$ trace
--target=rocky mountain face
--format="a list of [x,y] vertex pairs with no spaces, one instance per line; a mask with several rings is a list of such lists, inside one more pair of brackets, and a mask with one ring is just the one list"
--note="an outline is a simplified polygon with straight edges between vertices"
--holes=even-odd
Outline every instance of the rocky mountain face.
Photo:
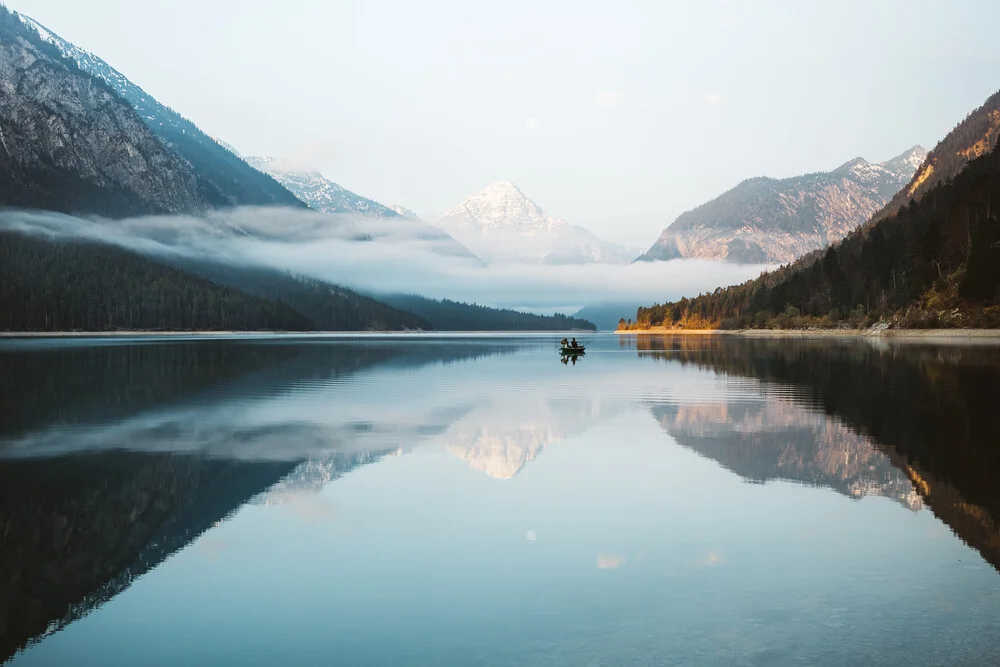
[[916,146],[896,157],[876,165],[858,157],[830,172],[823,172],[783,179],[762,177],[749,179],[715,199],[683,214],[662,233],[654,245],[638,259],[647,261],[694,257],[750,263],[787,263],[809,252],[839,241],[882,209],[898,191],[908,183],[928,155],[924,148]]
[[992,151],[1000,138],[1000,91],[985,100],[983,105],[973,111],[961,122],[925,156],[909,181],[874,218],[873,222],[892,216],[912,201],[921,199],[925,193],[940,184],[955,178],[970,161]]
[[285,161],[271,157],[248,156],[244,159],[254,168],[273,177],[299,200],[315,210],[333,214],[351,214],[377,218],[393,218],[400,217],[400,213],[375,201],[357,194],[329,180],[318,171],[299,169]]
[[635,251],[599,238],[583,228],[546,214],[537,204],[526,196],[513,183],[504,181],[492,184],[444,214],[435,223],[487,261],[497,261],[560,264],[604,263],[613,264],[627,264],[635,255]]
[[63,39],[37,22],[25,16],[13,13],[25,26],[36,32],[43,42],[54,47],[59,54],[75,63],[81,70],[102,80],[135,110],[139,117],[162,142],[194,170],[204,197],[214,206],[245,205],[279,205],[297,207],[303,206],[296,198],[272,178],[250,167],[232,149],[208,136],[192,123],[173,110],[159,102],[99,57]]
[[198,211],[210,203],[188,163],[173,155],[139,118],[131,107],[102,81],[78,69],[11,12],[0,6],[0,204],[4,206],[116,215]]

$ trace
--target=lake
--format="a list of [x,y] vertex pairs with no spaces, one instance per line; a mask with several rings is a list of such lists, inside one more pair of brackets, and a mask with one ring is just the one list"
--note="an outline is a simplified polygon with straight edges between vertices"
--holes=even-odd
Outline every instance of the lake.
[[833,340],[586,335],[587,355],[574,362],[560,360],[556,336],[263,336],[22,339],[0,341],[0,659],[15,665],[427,665],[993,665],[1000,631],[1000,346],[855,339]]

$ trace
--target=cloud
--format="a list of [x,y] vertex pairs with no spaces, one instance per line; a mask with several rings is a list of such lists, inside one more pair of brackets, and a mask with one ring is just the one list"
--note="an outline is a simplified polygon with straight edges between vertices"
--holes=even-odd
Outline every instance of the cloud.
[[529,530],[526,534],[526,540],[531,541],[536,541],[537,539],[537,534],[534,530]]
[[625,101],[625,97],[623,93],[616,91],[605,90],[597,93],[595,97],[595,104],[600,107],[605,108],[614,108],[622,105]]
[[85,218],[47,212],[10,212],[0,215],[0,228],[51,238],[78,238],[114,244],[156,257],[202,259],[239,265],[264,266],[308,276],[374,294],[415,293],[430,297],[546,312],[575,309],[588,304],[621,303],[650,304],[693,295],[727,285],[739,283],[758,275],[766,267],[699,260],[682,260],[628,264],[549,265],[533,263],[484,264],[455,252],[461,249],[450,236],[430,225],[409,220],[392,221],[324,214],[308,210],[248,207],[215,212],[202,216],[150,216],[120,220]]
[[532,130],[536,129],[539,120],[535,117],[529,117],[526,121],[526,126],[528,130]]

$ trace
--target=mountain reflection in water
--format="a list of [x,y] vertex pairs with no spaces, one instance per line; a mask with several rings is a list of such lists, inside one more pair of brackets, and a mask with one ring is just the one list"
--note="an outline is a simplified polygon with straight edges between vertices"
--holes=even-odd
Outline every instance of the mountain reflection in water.
[[[0,341],[0,535],[0,661],[90,614],[244,507],[282,505],[319,493],[349,472],[429,448],[442,452],[488,484],[509,485],[515,495],[520,474],[554,475],[543,463],[547,452],[573,445],[590,432],[604,433],[604,447],[624,447],[628,436],[620,428],[650,414],[659,426],[663,448],[674,442],[757,485],[782,480],[831,490],[853,499],[882,495],[908,514],[926,507],[996,568],[1000,570],[1000,532],[997,528],[1000,416],[991,403],[1000,386],[1000,347],[845,341],[769,340],[728,337],[596,337],[588,343],[588,362],[569,369],[558,363],[554,337],[452,337],[288,338],[264,336],[226,340],[140,339],[129,341]],[[642,557],[609,552],[596,554],[597,570],[623,570]],[[719,565],[723,557],[711,551],[702,564]]]
[[[762,402],[753,409],[738,408],[735,415],[708,411],[685,423],[671,406],[654,406],[653,412],[677,440],[750,480],[785,479],[826,486],[853,496],[876,494],[894,498],[915,510],[924,503],[961,538],[1000,571],[1000,487],[994,482],[1000,474],[1000,415],[994,402],[1000,388],[1000,346],[989,344],[964,345],[875,340],[782,340],[729,337],[649,337],[634,340],[638,353],[659,360],[695,365],[730,375],[743,376],[760,380]],[[771,388],[779,388],[774,398],[766,398]]]

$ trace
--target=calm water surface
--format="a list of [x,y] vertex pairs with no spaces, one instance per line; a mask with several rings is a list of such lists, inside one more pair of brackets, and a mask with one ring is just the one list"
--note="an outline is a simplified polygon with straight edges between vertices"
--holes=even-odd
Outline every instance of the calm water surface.
[[635,338],[589,336],[587,355],[576,364],[559,362],[555,337],[173,338],[0,341],[0,657],[19,667],[41,665],[995,665],[1000,634],[1000,409],[1000,347],[849,341]]

